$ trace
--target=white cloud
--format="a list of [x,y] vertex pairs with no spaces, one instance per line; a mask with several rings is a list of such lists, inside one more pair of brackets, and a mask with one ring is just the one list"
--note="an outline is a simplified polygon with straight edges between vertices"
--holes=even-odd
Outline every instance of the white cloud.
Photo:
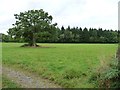
[[73,27],[73,26],[84,27],[93,27],[98,28],[100,27],[108,29],[117,29],[117,19],[118,15],[117,11],[117,4],[119,0],[1,0],[0,7],[0,32],[1,32],[5,33],[11,25],[15,22],[14,15],[16,13],[22,12],[26,11],[30,9],[43,9],[53,16],[53,22],[57,22],[59,27],[63,25],[66,27],[69,25]]

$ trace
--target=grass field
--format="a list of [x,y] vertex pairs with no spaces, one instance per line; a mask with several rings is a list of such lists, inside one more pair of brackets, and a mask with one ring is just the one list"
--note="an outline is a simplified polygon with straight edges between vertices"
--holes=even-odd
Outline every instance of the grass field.
[[88,80],[95,69],[96,68],[104,61],[105,62],[109,62],[110,58],[114,56],[117,48],[117,44],[42,44],[40,45],[48,47],[50,48],[45,48],[21,47],[20,46],[24,44],[20,43],[3,43],[2,46],[3,47],[2,52],[3,53],[2,60],[2,64],[6,66],[9,66],[13,68],[17,68],[24,71],[28,71],[41,76],[44,78],[48,79],[64,87],[72,87],[81,88],[94,87],[94,85],[93,83],[89,83]]

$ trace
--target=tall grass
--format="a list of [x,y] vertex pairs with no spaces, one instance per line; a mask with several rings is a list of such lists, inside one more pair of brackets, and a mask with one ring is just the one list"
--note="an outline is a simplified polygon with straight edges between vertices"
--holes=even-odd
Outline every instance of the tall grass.
[[94,82],[96,86],[96,87],[101,88],[120,88],[120,81],[119,83],[120,77],[120,72],[118,68],[118,59],[114,57],[114,58],[111,59],[109,63],[105,61],[102,62],[98,68],[97,66],[97,68],[93,74],[92,73],[90,80],[89,78],[90,82]]

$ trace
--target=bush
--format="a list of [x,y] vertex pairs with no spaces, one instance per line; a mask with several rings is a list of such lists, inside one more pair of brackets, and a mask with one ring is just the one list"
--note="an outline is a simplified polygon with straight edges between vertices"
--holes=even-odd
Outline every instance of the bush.
[[[100,67],[98,68],[96,72],[92,74],[90,79],[89,80],[90,82],[95,83],[96,87],[103,88],[120,88],[120,81],[119,83],[120,77],[120,71],[118,69],[118,59],[113,59],[115,60],[112,60],[107,69],[105,65],[104,67],[105,67],[104,69],[103,66]],[[102,70],[101,68],[102,67]]]

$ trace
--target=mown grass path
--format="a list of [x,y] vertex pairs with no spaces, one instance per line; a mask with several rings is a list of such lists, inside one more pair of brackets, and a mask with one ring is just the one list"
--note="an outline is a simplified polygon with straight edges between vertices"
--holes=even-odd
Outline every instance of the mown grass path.
[[41,78],[37,76],[27,72],[27,74],[20,71],[14,70],[10,68],[6,67],[3,67],[2,69],[3,75],[7,76],[7,78],[8,78],[14,82],[20,85],[21,85],[22,88],[59,88],[61,87],[55,84],[52,84],[54,83],[47,80]]

